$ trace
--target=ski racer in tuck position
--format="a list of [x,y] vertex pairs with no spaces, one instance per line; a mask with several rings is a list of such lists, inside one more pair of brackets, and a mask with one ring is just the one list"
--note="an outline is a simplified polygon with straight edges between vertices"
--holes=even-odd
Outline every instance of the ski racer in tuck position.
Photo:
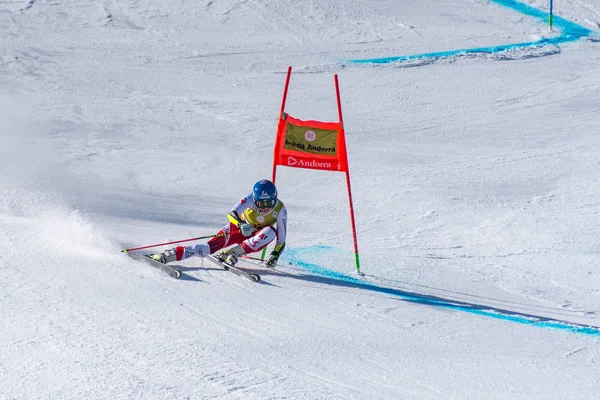
[[235,244],[235,246],[227,249],[215,257],[234,266],[240,257],[248,253],[260,251],[277,238],[275,247],[266,262],[266,266],[271,268],[276,266],[278,259],[285,247],[287,220],[287,211],[283,203],[278,199],[276,186],[270,180],[261,180],[254,185],[253,191],[240,200],[232,209],[227,216],[229,221],[219,232],[206,243],[201,243],[188,246],[179,246],[160,253],[150,255],[149,257],[164,264],[175,261],[180,261],[195,256],[206,256]]

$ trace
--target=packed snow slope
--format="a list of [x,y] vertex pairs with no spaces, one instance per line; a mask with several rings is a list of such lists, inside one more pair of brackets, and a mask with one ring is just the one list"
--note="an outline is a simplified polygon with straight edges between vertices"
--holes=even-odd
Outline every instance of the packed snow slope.
[[[592,399],[600,395],[600,199],[600,85],[599,0],[555,2],[555,14],[592,32],[572,42],[500,52],[430,58],[417,63],[359,64],[349,61],[499,46],[557,37],[542,20],[501,4],[481,0],[421,1],[380,0],[324,1],[207,0],[0,0],[0,311],[0,399]],[[185,277],[178,281],[119,252],[124,248],[213,234],[226,222],[226,213],[259,179],[270,178],[274,135],[288,65],[294,67],[285,111],[300,119],[337,120],[333,75],[339,76],[363,277],[356,275],[345,179],[342,173],[280,168],[277,175],[279,194],[289,211],[287,248],[275,272],[245,261],[244,267],[263,276],[262,284],[251,283],[198,258],[179,263]],[[526,4],[545,11],[548,2],[535,0]]]

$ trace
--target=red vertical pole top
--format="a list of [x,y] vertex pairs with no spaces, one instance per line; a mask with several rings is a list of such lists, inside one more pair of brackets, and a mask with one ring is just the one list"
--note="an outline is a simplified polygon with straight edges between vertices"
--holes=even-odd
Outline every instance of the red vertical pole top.
[[[288,89],[291,76],[292,68],[293,67],[289,66],[287,72],[283,95],[282,98],[282,102],[278,122],[278,134],[279,132],[279,127],[284,115],[285,109],[285,105],[287,97]],[[275,159],[277,150],[281,139],[277,133],[274,146],[274,153],[272,169],[272,182],[275,183],[276,179],[276,166]]]
[[334,75],[334,79],[336,94],[337,105],[338,111],[339,121],[342,127],[342,129],[344,128],[342,112],[341,105],[340,93],[339,89],[338,76],[337,74]]
[[290,66],[289,65],[287,72],[286,82],[285,83],[281,106],[279,118],[282,119],[285,108],[285,106],[287,95],[288,89],[291,76],[292,67]]

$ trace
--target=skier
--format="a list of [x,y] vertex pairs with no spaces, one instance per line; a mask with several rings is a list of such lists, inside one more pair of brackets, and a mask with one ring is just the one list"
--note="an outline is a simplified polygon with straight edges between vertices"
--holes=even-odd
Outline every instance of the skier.
[[235,246],[221,252],[217,258],[234,266],[240,257],[248,253],[260,251],[276,238],[276,245],[266,262],[266,266],[272,268],[276,266],[279,257],[284,249],[285,245],[287,222],[287,211],[283,203],[278,199],[276,186],[270,180],[261,180],[254,185],[253,191],[240,200],[227,215],[229,223],[206,243],[201,243],[189,246],[179,246],[160,253],[149,255],[149,257],[164,264],[175,261],[180,261],[195,256],[202,257],[216,252],[222,249],[235,244]]

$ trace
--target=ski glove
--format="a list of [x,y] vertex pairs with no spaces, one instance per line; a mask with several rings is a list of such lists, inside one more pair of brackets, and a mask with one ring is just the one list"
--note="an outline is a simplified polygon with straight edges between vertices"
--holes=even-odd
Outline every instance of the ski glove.
[[252,235],[253,231],[253,228],[251,224],[244,222],[240,222],[238,226],[239,229],[243,236],[247,237]]
[[265,265],[269,268],[274,268],[277,264],[278,259],[279,255],[277,252],[272,252],[267,260]]
[[278,259],[283,250],[285,246],[285,243],[280,243],[282,244],[277,245],[273,251],[271,252],[269,257],[265,264],[267,268],[274,268],[277,264]]

